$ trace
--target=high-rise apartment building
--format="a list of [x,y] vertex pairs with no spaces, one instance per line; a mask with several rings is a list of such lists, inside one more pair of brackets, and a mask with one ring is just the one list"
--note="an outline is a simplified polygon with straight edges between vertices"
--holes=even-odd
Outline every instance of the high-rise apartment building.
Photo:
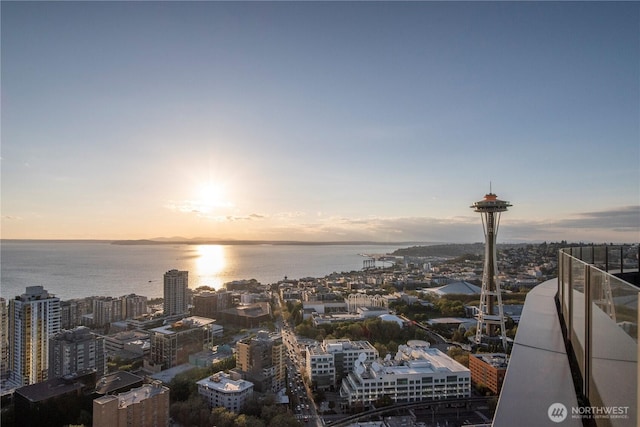
[[123,319],[134,319],[139,317],[147,313],[147,297],[134,294],[130,294],[122,297],[122,303]]
[[[111,323],[120,321],[126,319],[133,319],[141,316],[147,313],[147,297],[134,294],[131,294],[120,297],[107,297],[103,296],[92,299],[93,315],[93,327],[104,327]],[[67,316],[73,315],[75,307],[71,305],[67,308],[67,302],[63,302],[63,323],[67,325]],[[81,311],[77,309],[75,311],[79,313]]]
[[120,298],[106,297],[100,297],[93,300],[93,321],[94,327],[102,327],[117,321],[123,320],[123,314],[122,301]]
[[9,362],[9,354],[8,331],[8,315],[7,306],[5,298],[0,298],[0,378],[5,379],[8,374]]
[[285,374],[286,368],[285,359],[285,348],[281,334],[270,334],[265,331],[259,331],[256,337],[250,338],[240,341],[236,345],[236,358],[237,368],[243,372],[246,378],[254,384],[257,391],[266,392],[270,391],[277,392],[285,387]]
[[93,307],[93,298],[85,298],[81,299],[76,299],[61,301],[61,329],[72,329],[83,324],[83,316],[92,313]]
[[162,385],[159,380],[117,395],[106,395],[93,400],[93,427],[150,427],[169,426],[169,400],[170,390]]
[[47,379],[48,373],[49,339],[60,331],[61,318],[59,298],[49,293],[40,286],[31,286],[26,288],[26,292],[9,301],[9,337],[10,359],[9,365],[11,382],[18,386],[33,384]]
[[9,317],[7,311],[7,300],[0,298],[0,378],[5,378],[9,371]]
[[102,377],[105,373],[106,367],[104,337],[93,334],[87,327],[81,326],[71,330],[65,330],[60,332],[51,338],[49,352],[49,378],[57,378],[82,372],[92,369],[96,369],[96,374],[98,378]]
[[165,273],[164,278],[164,314],[169,315],[182,314],[187,312],[187,299],[188,277],[188,271],[179,271],[174,269]]

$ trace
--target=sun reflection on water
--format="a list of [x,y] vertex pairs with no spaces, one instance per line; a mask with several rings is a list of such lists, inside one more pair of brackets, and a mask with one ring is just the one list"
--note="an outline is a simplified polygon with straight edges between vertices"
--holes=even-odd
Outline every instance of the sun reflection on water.
[[195,263],[196,270],[196,274],[199,278],[200,286],[206,285],[218,289],[222,288],[223,282],[221,275],[226,265],[225,247],[221,245],[197,245],[198,256]]

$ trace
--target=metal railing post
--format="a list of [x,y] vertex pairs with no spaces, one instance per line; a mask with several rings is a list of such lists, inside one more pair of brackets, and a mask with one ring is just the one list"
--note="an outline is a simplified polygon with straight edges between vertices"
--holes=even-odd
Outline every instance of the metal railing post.
[[591,376],[591,355],[592,333],[592,315],[591,292],[591,266],[585,263],[584,268],[585,281],[584,286],[584,308],[585,312],[584,333],[585,338],[584,343],[584,361],[583,384],[583,394],[589,399],[589,391],[590,387],[589,384]]
[[572,254],[569,260],[569,265],[567,289],[568,295],[567,307],[568,311],[567,315],[565,319],[567,330],[567,339],[572,346],[572,332],[573,300],[573,273],[572,275],[573,267],[573,256]]

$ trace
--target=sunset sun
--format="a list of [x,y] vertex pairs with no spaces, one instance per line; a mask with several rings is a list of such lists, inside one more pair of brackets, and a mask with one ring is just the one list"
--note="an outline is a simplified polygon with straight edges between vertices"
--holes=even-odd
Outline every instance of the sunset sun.
[[199,186],[196,191],[196,198],[194,203],[198,208],[199,211],[209,213],[218,208],[224,208],[231,207],[232,203],[228,199],[225,188],[222,184],[211,182],[206,182]]

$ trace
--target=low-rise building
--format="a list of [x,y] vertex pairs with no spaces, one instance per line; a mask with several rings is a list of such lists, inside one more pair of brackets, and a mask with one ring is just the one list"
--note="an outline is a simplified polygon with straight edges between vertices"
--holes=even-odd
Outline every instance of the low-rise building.
[[440,297],[444,295],[456,294],[473,295],[479,295],[481,292],[481,288],[475,285],[465,281],[455,281],[439,287],[431,288],[424,289],[425,292]]
[[205,290],[200,290],[193,295],[193,309],[192,311],[193,315],[210,318],[214,319],[218,317],[219,312],[229,308],[231,304],[231,292],[221,290],[216,292]]
[[247,328],[254,328],[259,327],[261,323],[271,321],[271,317],[272,315],[270,306],[268,302],[260,302],[254,304],[239,306],[220,311],[219,316],[222,322],[228,323]]
[[250,382],[242,379],[238,376],[234,375],[230,375],[223,372],[219,372],[211,376],[203,379],[197,382],[198,392],[205,400],[211,408],[222,406],[231,411],[237,413],[251,396],[252,398],[254,385]]
[[414,340],[400,346],[396,355],[393,360],[389,354],[385,359],[366,363],[364,359],[357,361],[353,372],[343,379],[340,394],[345,406],[352,406],[356,404],[369,405],[384,396],[389,396],[395,403],[412,402],[451,398],[464,398],[470,396],[471,390],[470,370],[437,349],[429,347],[429,342]]
[[328,389],[337,385],[342,378],[352,371],[358,358],[364,357],[364,360],[374,360],[379,357],[378,351],[367,341],[354,341],[343,339],[333,339],[331,340],[324,340],[320,345],[309,347],[306,353],[306,359],[305,368],[307,376],[315,387],[321,389]]
[[105,351],[110,356],[122,356],[122,353],[127,352],[132,352],[139,355],[148,354],[150,347],[150,332],[131,330],[116,333],[111,335],[105,336]]
[[201,352],[193,354],[189,356],[189,364],[198,367],[210,367],[212,364],[220,362],[226,359],[234,357],[233,350],[229,345],[225,344],[224,345],[216,346],[209,350],[204,350]]
[[162,385],[160,381],[153,382],[117,395],[106,395],[93,400],[93,427],[150,427],[169,426],[169,389]]
[[[63,378],[55,378],[16,389],[13,396],[15,407],[15,425],[20,426],[41,427],[47,427],[55,425],[67,425],[75,423],[83,410],[91,411],[91,395],[96,383],[95,369],[66,376]],[[74,405],[64,405],[60,402],[74,402]]]
[[305,320],[312,317],[313,313],[324,314],[348,314],[348,303],[343,299],[339,301],[333,300],[312,300],[303,302],[303,319]]
[[348,322],[354,322],[363,320],[360,314],[339,313],[331,314],[321,314],[312,310],[308,313],[304,313],[304,316],[310,317],[314,326],[317,327],[321,325],[328,324]]
[[479,353],[479,354],[469,354],[469,368],[471,371],[471,379],[474,384],[483,385],[489,388],[494,394],[499,394],[506,374],[508,362],[508,356],[503,353]]

